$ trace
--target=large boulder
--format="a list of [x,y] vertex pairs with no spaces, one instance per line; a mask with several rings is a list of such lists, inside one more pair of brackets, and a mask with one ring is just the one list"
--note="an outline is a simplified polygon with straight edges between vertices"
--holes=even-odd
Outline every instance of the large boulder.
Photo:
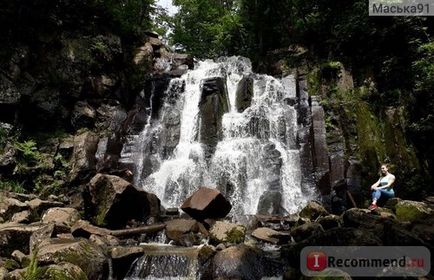
[[213,219],[224,218],[230,211],[232,207],[230,203],[218,190],[204,187],[202,187],[194,193],[188,198],[184,202],[181,207],[182,210],[195,219],[199,221],[202,221],[206,219]]
[[239,83],[238,84],[236,92],[236,102],[235,100],[237,111],[241,113],[242,112],[249,107],[250,107],[251,103],[254,93],[253,86],[253,82],[254,82],[252,77],[243,77]]
[[283,244],[288,243],[291,239],[291,238],[290,234],[273,230],[273,229],[262,227],[256,229],[252,232],[252,236],[262,241],[263,241],[274,244]]
[[428,217],[432,214],[433,210],[429,208],[427,204],[423,202],[412,201],[408,200],[401,200],[396,204],[395,208],[396,216],[399,221],[407,221],[414,222],[412,221],[422,220]]
[[14,250],[18,250],[27,254],[30,252],[29,248],[30,238],[34,232],[35,232],[45,226],[41,224],[36,224],[26,225],[14,223],[7,223],[3,224],[0,224],[0,256],[4,256],[9,257]]
[[296,242],[306,239],[314,235],[315,235],[325,231],[319,223],[307,223],[293,228],[290,232],[291,236],[293,237]]
[[93,133],[88,131],[74,137],[74,145],[72,159],[72,167],[71,171],[69,175],[71,181],[78,179],[81,177],[85,177],[95,171],[96,165],[95,153],[96,153],[99,140],[98,136]]
[[62,262],[68,262],[77,266],[80,267],[87,276],[89,280],[104,280],[108,278],[108,260],[104,253],[100,247],[85,239],[75,239],[71,240],[65,239],[48,239],[40,243],[38,247],[37,256],[38,263],[42,265],[56,264]]
[[160,205],[158,198],[154,195],[135,188],[131,183],[119,177],[112,175],[96,174],[91,180],[88,186],[89,198],[86,203],[88,211],[91,216],[94,223],[99,226],[106,226],[110,228],[124,228],[130,220],[141,221],[151,216],[158,216]]
[[72,208],[62,208],[57,207],[48,209],[42,217],[42,223],[54,223],[56,227],[58,232],[69,232],[71,228],[80,218],[80,214],[76,209]]
[[210,240],[215,243],[226,243],[224,242],[233,243],[240,243],[244,241],[246,232],[246,228],[242,225],[231,223],[218,221],[209,229],[210,236]]
[[313,221],[319,217],[322,216],[327,216],[328,214],[327,210],[319,203],[315,201],[310,201],[301,211],[299,214],[299,216],[303,218],[307,218]]
[[233,246],[218,252],[217,253],[214,258],[212,267],[213,271],[213,279],[261,279],[264,274],[264,268],[262,262],[262,257],[260,252],[254,248],[243,245],[236,246]]
[[207,232],[203,225],[199,223],[195,220],[179,219],[174,219],[166,222],[166,235],[169,239],[174,241],[178,244],[185,246],[190,246],[195,244],[199,244],[201,240],[207,233]]
[[226,83],[224,79],[220,77],[215,78],[211,78],[203,81],[201,88],[202,93],[199,105],[200,125],[199,141],[207,145],[210,153],[214,149],[222,135],[222,116],[229,111],[228,95],[226,87]]
[[56,280],[63,279],[67,280],[71,279],[78,280],[88,280],[88,278],[86,274],[79,266],[66,262],[61,262],[61,263],[49,265],[43,275],[41,279],[48,280]]

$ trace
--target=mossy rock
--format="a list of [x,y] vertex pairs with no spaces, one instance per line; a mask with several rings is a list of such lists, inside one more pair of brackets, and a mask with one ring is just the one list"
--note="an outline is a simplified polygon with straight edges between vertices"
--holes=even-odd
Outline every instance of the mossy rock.
[[85,239],[74,239],[70,240],[62,239],[49,239],[39,243],[37,256],[39,264],[44,265],[57,264],[63,262],[70,263],[79,267],[86,274],[88,279],[91,280],[107,279],[108,267],[108,261],[106,256],[100,247]]
[[75,265],[70,263],[63,262],[58,264],[48,266],[46,271],[43,276],[43,279],[48,280],[88,280],[88,278],[81,268]]
[[432,212],[432,208],[431,210],[424,202],[420,202],[407,200],[401,200],[403,201],[399,201],[396,205],[396,215],[398,220],[401,221],[407,221],[414,222],[412,221],[422,220],[430,216]]
[[236,244],[244,242],[245,235],[246,233],[246,229],[243,225],[239,225],[231,223],[217,221],[211,228],[209,232],[210,232],[210,238],[212,242],[217,243],[227,242]]
[[325,208],[319,203],[315,201],[310,201],[301,211],[298,215],[302,218],[306,218],[312,220],[314,220],[321,216],[326,216],[329,214]]

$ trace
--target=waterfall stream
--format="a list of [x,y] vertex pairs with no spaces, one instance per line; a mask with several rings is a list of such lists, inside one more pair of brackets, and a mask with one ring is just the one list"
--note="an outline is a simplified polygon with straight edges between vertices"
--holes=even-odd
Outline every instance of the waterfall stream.
[[271,76],[252,73],[251,61],[242,57],[228,57],[216,61],[208,60],[199,62],[194,69],[177,78],[171,80],[164,95],[163,103],[157,118],[151,119],[137,139],[135,161],[136,167],[135,184],[159,196],[164,207],[179,207],[185,199],[200,186],[217,187],[233,204],[232,215],[264,213],[273,214],[283,214],[294,213],[306,204],[310,195],[302,190],[299,151],[297,140],[297,112],[292,101],[296,99],[296,82],[293,76],[284,77],[285,83]]

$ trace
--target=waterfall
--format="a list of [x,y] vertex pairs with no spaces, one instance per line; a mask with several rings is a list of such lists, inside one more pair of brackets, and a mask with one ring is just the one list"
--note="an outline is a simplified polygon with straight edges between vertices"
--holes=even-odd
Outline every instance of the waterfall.
[[297,142],[297,112],[292,101],[296,99],[295,76],[285,77],[285,87],[281,80],[270,76],[253,73],[250,61],[242,57],[228,57],[216,61],[208,60],[199,62],[194,69],[177,78],[171,80],[164,95],[163,103],[157,118],[149,119],[144,131],[139,136],[136,161],[135,184],[157,195],[165,207],[179,207],[185,199],[200,186],[216,187],[229,199],[233,206],[232,214],[254,214],[258,213],[279,214],[295,213],[309,201],[309,194],[303,192],[300,167],[299,146]]

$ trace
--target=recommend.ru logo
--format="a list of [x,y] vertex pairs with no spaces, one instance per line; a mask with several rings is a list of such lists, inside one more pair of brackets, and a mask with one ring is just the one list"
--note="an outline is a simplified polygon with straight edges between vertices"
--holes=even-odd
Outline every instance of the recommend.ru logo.
[[328,276],[341,276],[344,272],[351,276],[366,277],[378,277],[382,276],[399,277],[407,276],[414,277],[425,276],[430,272],[431,264],[431,259],[430,252],[426,247],[420,246],[310,246],[304,248],[300,255],[300,263],[302,273],[307,276],[320,276],[326,274]]

